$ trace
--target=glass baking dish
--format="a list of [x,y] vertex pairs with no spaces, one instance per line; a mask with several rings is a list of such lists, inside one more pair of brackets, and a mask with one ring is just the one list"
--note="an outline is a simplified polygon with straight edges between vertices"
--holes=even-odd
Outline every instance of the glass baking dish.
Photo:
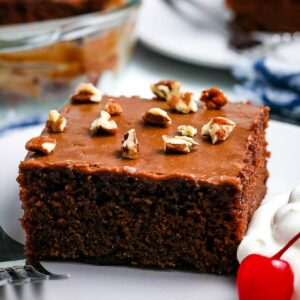
[[49,109],[61,107],[68,99],[77,84],[82,81],[91,82],[104,91],[110,89],[127,60],[130,55],[135,39],[134,28],[138,10],[141,0],[128,0],[124,6],[108,11],[96,12],[68,18],[30,23],[5,26],[0,26],[0,127],[12,122],[31,118],[35,119],[44,117]]

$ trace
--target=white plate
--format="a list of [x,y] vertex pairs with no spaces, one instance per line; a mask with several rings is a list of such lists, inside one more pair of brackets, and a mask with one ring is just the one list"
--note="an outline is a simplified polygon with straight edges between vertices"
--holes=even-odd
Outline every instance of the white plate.
[[[142,43],[151,49],[167,56],[180,60],[194,64],[223,69],[228,69],[232,67],[238,56],[238,54],[229,48],[226,34],[220,30],[209,21],[199,14],[199,22],[198,26],[193,24],[177,14],[161,0],[145,0],[140,15],[138,25],[138,35]],[[219,19],[225,22],[227,12],[223,0],[205,1],[205,5],[210,5],[212,10],[219,16]]]
[[[71,273],[71,279],[59,281],[49,281],[42,284],[30,284],[18,289],[12,287],[0,288],[0,300],[7,300],[64,300],[101,299],[148,300],[152,299],[161,300],[165,299],[180,300],[197,300],[201,299],[210,300],[235,300],[236,296],[234,280],[233,276],[217,276],[190,272],[172,271],[146,270],[137,268],[100,266],[72,263],[47,263],[46,266],[52,271],[59,273]],[[0,223],[10,235],[19,241],[23,241],[23,233],[18,220],[21,214],[20,204],[18,194],[18,186],[16,182],[19,161],[23,159],[25,154],[24,145],[27,140],[40,132],[41,126],[11,132],[0,139],[0,164],[1,168],[0,179],[1,196],[0,201]],[[298,150],[300,146],[300,127],[272,121],[268,133],[269,148],[273,154],[269,164],[269,168],[271,176],[268,185],[268,195],[272,196],[290,191],[300,180],[300,158]]]

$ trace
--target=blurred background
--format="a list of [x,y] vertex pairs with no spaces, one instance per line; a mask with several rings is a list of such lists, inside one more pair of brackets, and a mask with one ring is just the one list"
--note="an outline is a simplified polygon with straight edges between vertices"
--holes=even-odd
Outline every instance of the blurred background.
[[12,128],[22,127],[43,122],[46,118],[49,109],[58,109],[64,105],[77,84],[82,81],[96,83],[102,92],[117,95],[141,95],[147,97],[151,96],[149,84],[164,79],[172,79],[179,80],[185,89],[192,90],[196,95],[200,94],[202,89],[216,86],[223,90],[232,101],[244,101],[251,100],[255,103],[263,103],[271,107],[271,117],[286,122],[300,124],[300,10],[300,0],[290,0],[263,1],[257,0],[58,0],[2,0],[0,7],[0,134]]

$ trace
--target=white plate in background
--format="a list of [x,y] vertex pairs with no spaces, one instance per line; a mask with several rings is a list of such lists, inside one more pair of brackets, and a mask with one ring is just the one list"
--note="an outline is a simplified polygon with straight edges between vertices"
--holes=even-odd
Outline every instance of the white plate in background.
[[[195,25],[180,16],[161,0],[145,0],[140,13],[138,25],[138,36],[142,43],[151,49],[157,52],[173,58],[194,64],[223,69],[230,69],[239,55],[229,48],[227,38],[223,31],[199,14],[199,24]],[[228,12],[225,7],[224,0],[214,0],[210,1],[206,1],[204,5],[209,5],[225,26]]]
[[[47,263],[46,265],[51,271],[59,273],[71,273],[71,279],[59,281],[48,281],[41,284],[30,284],[17,288],[10,286],[0,288],[0,300],[80,300],[85,299],[96,300],[115,300],[119,299],[130,300],[164,300],[168,299],[177,300],[232,300],[236,299],[235,281],[233,276],[218,276],[188,272],[169,270],[164,271],[112,266],[98,266],[75,263]],[[25,155],[24,145],[27,140],[39,134],[41,126],[13,131],[0,138],[0,187],[1,191],[0,204],[0,223],[9,234],[19,241],[23,241],[23,233],[18,219],[21,215],[20,203],[18,195],[18,186],[16,182],[19,161],[23,159]],[[271,175],[268,184],[268,196],[290,192],[293,187],[300,182],[300,157],[299,153],[300,143],[300,127],[271,120],[268,132],[269,149],[272,153],[268,167]]]

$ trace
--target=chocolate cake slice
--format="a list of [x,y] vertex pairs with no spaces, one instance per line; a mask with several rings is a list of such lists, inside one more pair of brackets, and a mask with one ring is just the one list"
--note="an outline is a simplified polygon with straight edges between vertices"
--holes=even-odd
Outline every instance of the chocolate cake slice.
[[[147,100],[136,97],[115,97],[104,96],[99,103],[76,102],[63,108],[60,116],[66,120],[63,132],[53,132],[48,125],[41,134],[44,140],[55,141],[56,147],[44,152],[48,155],[30,151],[20,166],[19,176],[20,194],[24,214],[21,221],[26,233],[26,255],[32,259],[64,259],[86,261],[105,264],[111,263],[161,267],[191,267],[203,272],[223,274],[233,272],[236,267],[236,252],[251,217],[265,195],[268,173],[266,169],[267,153],[265,135],[268,118],[268,108],[261,106],[254,106],[248,103],[229,103],[221,108],[213,109],[199,107],[197,111],[183,114],[176,112],[165,102],[155,99]],[[162,136],[175,137],[179,125],[190,125],[199,131],[192,139],[195,146],[184,154],[177,151],[165,152],[166,148]],[[209,138],[201,136],[201,128],[215,117],[222,117],[237,124],[226,140],[213,144]],[[119,105],[119,113],[111,118],[117,125],[115,132],[90,131],[92,122],[99,117],[99,111],[107,108],[107,102]],[[166,112],[171,121],[160,125],[147,122],[151,108],[159,108]],[[137,156],[123,155],[126,142],[134,133]],[[105,123],[99,121],[92,124],[98,128],[107,129]],[[101,119],[108,115],[102,112]]]

